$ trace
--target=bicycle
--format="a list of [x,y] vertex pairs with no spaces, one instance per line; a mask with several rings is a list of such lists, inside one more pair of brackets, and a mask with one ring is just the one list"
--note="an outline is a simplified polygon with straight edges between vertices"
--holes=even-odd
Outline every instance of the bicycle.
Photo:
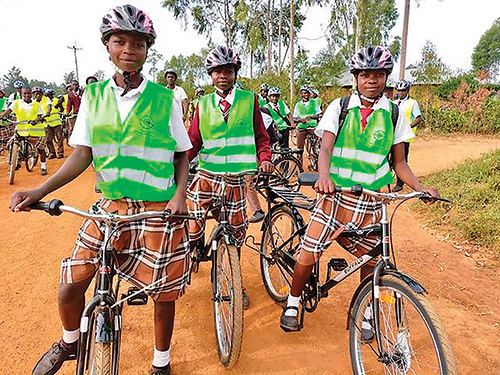
[[[16,171],[19,167],[24,160],[27,171],[31,172],[37,164],[39,155],[37,150],[30,142],[28,137],[19,135],[16,129],[13,137],[8,142],[7,147],[9,151],[9,184],[13,185]],[[28,121],[24,121],[22,122],[10,122],[14,125],[28,123]]]
[[299,176],[303,171],[302,162],[302,158],[303,150],[286,148],[277,148],[272,150],[272,157],[275,173],[282,179],[284,186],[288,187],[293,190],[297,191],[300,189]]
[[309,171],[318,171],[318,164],[319,154],[321,146],[321,141],[319,137],[312,133],[308,132],[305,139],[304,146],[305,151],[306,151],[309,163]]
[[[226,194],[221,194],[220,199],[209,208],[206,219],[212,219],[219,218],[218,223],[213,229],[206,244],[202,239],[197,245],[191,259],[192,263],[190,273],[190,279],[193,272],[197,274],[201,262],[211,261],[212,300],[214,305],[214,320],[216,341],[220,363],[225,367],[229,368],[235,365],[239,358],[242,344],[243,328],[243,299],[241,269],[238,250],[239,242],[235,237],[233,227],[229,224],[226,200]],[[241,174],[218,174],[216,178],[220,178],[221,184],[221,191],[225,192],[227,179],[243,176],[249,172],[245,172]],[[191,172],[195,171],[191,166]]]
[[127,294],[122,294],[120,299],[118,298],[121,278],[114,282],[114,277],[117,273],[115,266],[115,254],[110,240],[115,230],[123,223],[151,218],[180,220],[193,219],[186,215],[173,215],[166,211],[152,211],[139,213],[131,215],[121,215],[103,212],[95,205],[91,207],[92,212],[88,212],[69,206],[64,205],[62,201],[54,199],[48,202],[38,202],[30,207],[34,210],[42,210],[54,217],[66,212],[104,223],[104,245],[99,249],[97,266],[99,270],[94,277],[95,284],[93,297],[84,308],[80,323],[80,335],[78,349],[76,356],[70,356],[67,360],[77,360],[76,375],[117,375],[119,371],[119,365],[122,323],[122,310],[121,306],[126,300],[128,305],[146,305],[148,298],[145,291],[152,288],[157,284],[165,280],[165,276],[141,289],[134,287],[129,288]]
[[[326,280],[320,285],[319,261],[314,265],[313,272],[302,293],[299,324],[299,329],[303,328],[305,312],[315,311],[321,299],[328,297],[329,290],[354,273],[369,261],[381,255],[372,275],[364,279],[357,288],[351,300],[347,322],[351,362],[354,374],[379,373],[399,374],[416,373],[423,368],[425,374],[458,374],[453,351],[439,317],[425,296],[426,289],[414,279],[397,269],[391,231],[394,215],[401,204],[410,199],[431,199],[428,194],[421,192],[403,194],[374,192],[358,186],[351,188],[336,187],[336,192],[348,192],[355,195],[368,194],[382,200],[382,217],[379,224],[365,228],[343,231],[339,237],[354,237],[375,236],[379,238],[378,244],[369,252],[349,264],[342,258],[332,258],[327,262]],[[287,299],[297,255],[300,248],[300,240],[307,229],[299,209],[311,210],[315,202],[301,193],[282,188],[278,188],[264,184],[255,185],[266,192],[269,210],[262,225],[262,239],[258,250],[254,238],[253,249],[260,252],[261,273],[266,290],[273,300],[283,303]],[[367,311],[375,340],[370,340],[363,326]],[[387,207],[390,202],[400,200],[389,221]],[[302,184],[312,186],[315,179],[309,174],[304,174]],[[446,202],[450,201],[440,198],[432,198]]]

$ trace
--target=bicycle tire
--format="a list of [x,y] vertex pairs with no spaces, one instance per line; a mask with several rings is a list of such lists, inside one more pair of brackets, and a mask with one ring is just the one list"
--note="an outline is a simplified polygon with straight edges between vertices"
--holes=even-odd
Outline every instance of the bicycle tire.
[[14,183],[15,173],[17,167],[19,154],[19,146],[17,142],[13,142],[10,151],[10,155],[9,159],[10,163],[9,168],[9,184],[11,185]]
[[307,157],[309,162],[309,169],[312,171],[317,171],[318,169],[319,147],[319,142],[313,137],[317,137],[314,135],[308,134],[306,135],[305,144],[305,149],[307,153]]
[[[372,282],[367,283],[359,293],[353,305],[349,326],[349,338],[351,361],[354,374],[396,374],[417,373],[451,375],[458,374],[453,351],[443,325],[429,301],[424,295],[413,292],[407,284],[397,277],[389,275],[383,275],[380,279],[379,315],[382,346],[386,357],[382,362],[378,357],[375,341],[369,344],[363,343],[361,327],[367,307],[372,300]],[[396,310],[402,310],[399,315]],[[410,333],[410,320],[411,322],[411,336]]]
[[300,189],[299,174],[303,172],[302,166],[299,160],[294,157],[290,155],[286,155],[277,159],[273,162],[275,169],[275,173],[282,179],[287,182],[284,185],[292,190],[297,191]]
[[[272,246],[269,226],[264,226],[261,243],[260,266],[262,279],[267,292],[271,298],[277,302],[284,302],[288,297],[292,276],[293,270],[286,264],[274,249],[290,238],[298,228],[297,220],[290,209],[285,206],[280,206],[271,210],[270,215],[271,227],[271,235],[274,240],[274,244],[275,248]],[[296,237],[285,250],[294,256],[300,239]]]
[[26,152],[25,157],[26,157],[25,161],[25,165],[28,172],[32,172],[36,165],[37,164],[39,155],[38,152],[32,144],[26,141]]
[[243,332],[243,301],[241,271],[238,252],[236,246],[226,243],[223,237],[218,241],[214,266],[214,274],[212,286],[213,290],[214,314],[214,324],[216,341],[220,363],[225,367],[230,368],[237,362],[241,351]]
[[87,375],[112,375],[112,342],[96,342],[97,326],[97,321],[95,312],[91,320],[92,324],[91,331],[89,338],[87,365]]

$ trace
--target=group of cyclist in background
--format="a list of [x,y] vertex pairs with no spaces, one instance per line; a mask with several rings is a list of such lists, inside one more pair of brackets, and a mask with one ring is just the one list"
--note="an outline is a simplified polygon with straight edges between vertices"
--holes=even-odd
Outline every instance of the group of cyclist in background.
[[[74,81],[65,96],[56,98],[53,92],[29,87],[19,82],[1,117],[16,116],[16,131],[29,137],[43,156],[46,142],[61,140],[61,115],[64,114],[73,152],[60,169],[36,189],[14,192],[10,206],[13,211],[24,211],[48,194],[72,181],[93,163],[102,197],[96,204],[100,210],[129,214],[145,211],[169,210],[174,214],[189,213],[197,219],[189,222],[162,222],[145,220],[135,226],[119,229],[112,242],[117,245],[119,275],[140,287],[153,282],[155,275],[169,275],[168,280],[148,291],[154,301],[155,345],[150,374],[163,375],[170,373],[170,345],[175,311],[174,302],[186,291],[191,249],[195,248],[204,235],[206,211],[218,197],[225,194],[230,224],[241,249],[249,222],[260,221],[265,214],[259,206],[252,207],[253,215],[248,221],[245,201],[252,182],[243,174],[258,171],[273,173],[271,137],[282,149],[290,146],[291,132],[297,131],[297,147],[302,150],[307,134],[323,137],[318,164],[319,178],[314,190],[320,194],[304,239],[295,272],[291,292],[281,319],[281,326],[285,331],[298,330],[297,313],[301,290],[315,262],[341,227],[347,225],[357,227],[374,222],[380,215],[380,205],[373,198],[334,194],[333,184],[348,187],[359,184],[376,191],[394,180],[386,157],[392,152],[392,165],[400,178],[412,188],[440,196],[436,189],[424,189],[406,163],[408,147],[402,145],[415,137],[405,114],[413,115],[415,127],[420,116],[408,94],[409,85],[401,82],[401,108],[395,126],[390,119],[395,107],[382,93],[394,63],[391,53],[384,47],[365,47],[356,52],[351,61],[351,69],[359,89],[351,95],[343,122],[338,120],[344,110],[340,98],[331,103],[325,111],[318,92],[308,85],[300,87],[301,100],[295,105],[293,115],[281,96],[281,88],[262,85],[259,95],[237,87],[236,80],[242,62],[233,48],[218,46],[208,53],[205,65],[215,90],[207,94],[197,88],[195,100],[189,105],[184,91],[176,86],[177,73],[171,69],[166,72],[167,88],[147,80],[140,72],[156,36],[151,19],[142,11],[130,5],[116,7],[104,16],[100,29],[103,43],[117,69],[113,78],[88,84],[84,93]],[[85,293],[96,270],[94,260],[104,235],[96,224],[86,220],[80,230],[72,257],[63,260],[58,301],[64,335],[42,357],[33,370],[34,375],[55,374],[68,357],[76,353],[80,331],[79,318],[83,310]],[[374,243],[340,243],[349,251],[357,255],[366,253]],[[198,159],[198,172],[188,187],[188,162]],[[57,142],[49,147],[48,158],[63,157],[63,150]],[[224,184],[226,191],[221,190],[221,173],[233,176]],[[249,308],[250,301],[244,288],[244,308]],[[47,173],[46,162],[42,159],[42,175]],[[149,249],[141,249],[140,243],[149,243]],[[366,277],[371,270],[368,266],[361,274]],[[191,121],[187,132],[184,125],[188,117]],[[167,234],[159,238],[157,234],[162,231]],[[272,135],[274,127],[279,136]]]

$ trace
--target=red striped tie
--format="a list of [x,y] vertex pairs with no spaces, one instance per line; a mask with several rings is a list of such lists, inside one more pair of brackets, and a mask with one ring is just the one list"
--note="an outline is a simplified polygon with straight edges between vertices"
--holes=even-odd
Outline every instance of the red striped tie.
[[367,125],[367,118],[373,111],[373,109],[371,108],[360,108],[361,118],[361,122],[362,130],[363,132]]
[[227,122],[228,117],[231,105],[229,102],[224,99],[223,98],[220,102],[220,106],[221,104],[223,108],[221,109],[222,113],[223,116],[226,122]]

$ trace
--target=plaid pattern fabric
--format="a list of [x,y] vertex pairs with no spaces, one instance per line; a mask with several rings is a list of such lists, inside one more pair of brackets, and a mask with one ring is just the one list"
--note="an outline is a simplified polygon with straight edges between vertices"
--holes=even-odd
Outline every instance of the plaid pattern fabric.
[[41,137],[36,137],[30,136],[28,140],[37,150],[45,150],[46,144],[46,138],[45,136]]
[[13,135],[14,135],[15,125],[1,125],[0,123],[0,147],[2,147],[6,149],[7,147],[8,142]]
[[[160,301],[174,301],[184,293],[189,275],[189,245],[187,227],[186,222],[166,222],[159,218],[153,218],[120,224],[112,234],[111,243],[116,252],[115,264],[118,276],[140,288],[161,280],[147,293],[154,299]],[[98,265],[97,252],[104,244],[104,226],[92,220],[85,220],[80,229],[72,256],[62,261],[60,279],[60,283],[73,283],[84,280],[94,275]],[[167,202],[150,202],[140,201],[125,198],[116,200],[101,199],[95,205],[105,211],[125,215],[129,215],[146,211],[161,211],[165,209]]]
[[[222,193],[222,176],[203,171],[199,171],[193,180],[187,191],[187,203],[190,214],[195,216],[197,220],[189,220],[189,236],[191,242],[197,241],[203,237],[207,212],[213,204],[218,202],[222,194],[225,196],[227,209],[228,221],[235,231],[236,239],[242,243],[244,241],[248,224],[246,212],[245,183],[243,176],[235,177],[226,177],[226,184],[225,191]],[[214,217],[219,221],[220,211],[213,210]]]
[[[301,264],[312,264],[319,260],[323,252],[332,242],[332,237],[336,230],[343,226],[347,229],[354,229],[363,228],[378,223],[381,218],[381,203],[374,198],[365,194],[359,197],[345,193],[332,195],[322,195],[314,207],[306,232],[301,243],[301,251],[298,259]],[[358,257],[370,251],[380,240],[375,237],[365,237],[343,238],[338,237],[337,241],[344,249]],[[377,262],[373,260],[367,263],[373,265]]]

